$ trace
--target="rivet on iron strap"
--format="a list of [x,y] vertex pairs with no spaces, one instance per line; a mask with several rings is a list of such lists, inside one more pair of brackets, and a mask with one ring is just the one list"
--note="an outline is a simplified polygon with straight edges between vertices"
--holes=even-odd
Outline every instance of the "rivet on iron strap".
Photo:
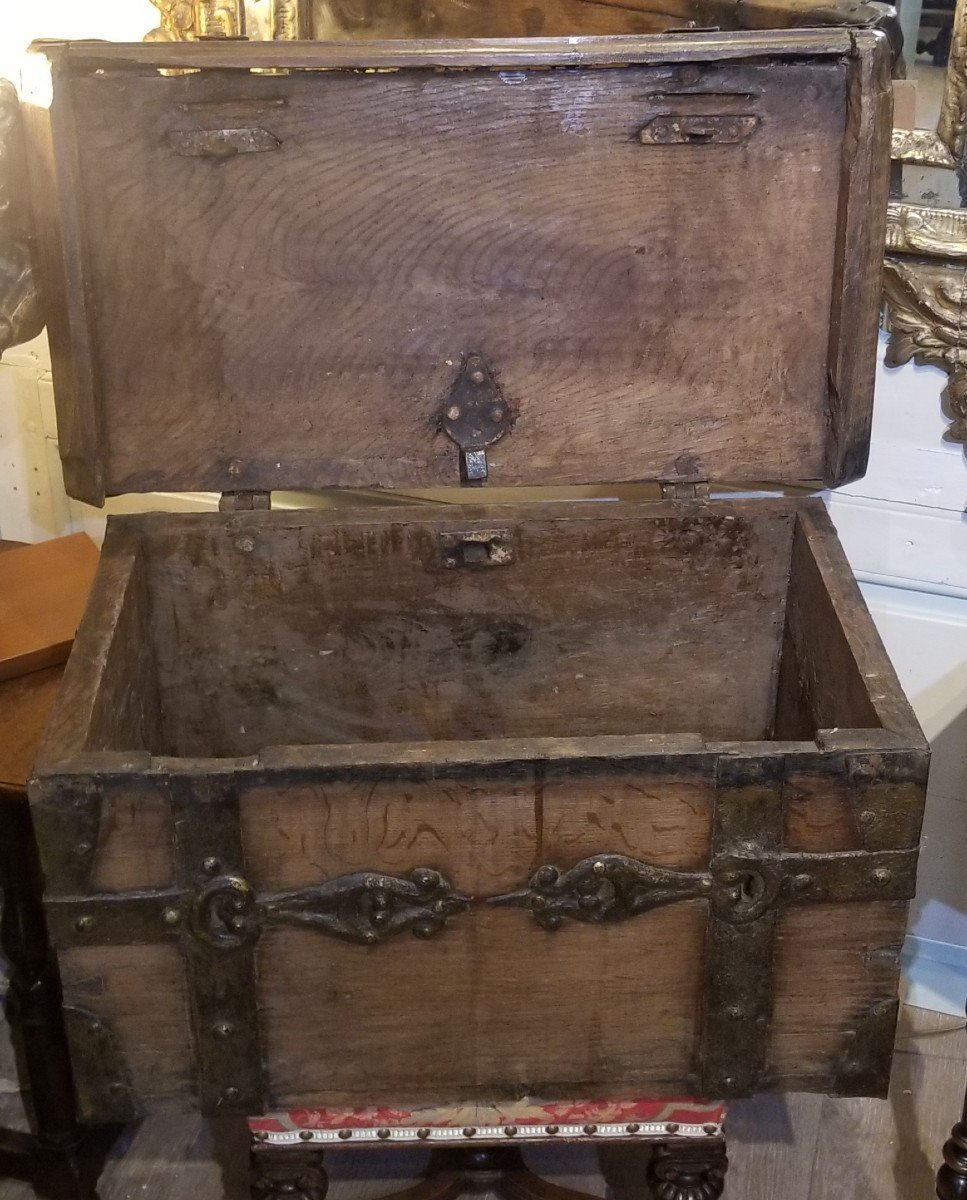
[[258,928],[254,915],[254,900],[245,887],[238,800],[234,779],[228,776],[204,779],[174,778],[170,783],[175,840],[176,871],[179,884],[195,893],[194,906],[183,941],[190,1005],[199,1106],[204,1115],[257,1114],[263,1110],[262,1055],[256,995],[254,946]]
[[744,758],[722,756],[718,763],[711,869],[717,885],[711,899],[705,953],[705,975],[700,1067],[702,1095],[720,1098],[750,1094],[757,1089],[765,1065],[772,1017],[772,973],[777,911],[774,901],[779,885],[778,859],[783,833],[782,786],[783,763],[780,757]]

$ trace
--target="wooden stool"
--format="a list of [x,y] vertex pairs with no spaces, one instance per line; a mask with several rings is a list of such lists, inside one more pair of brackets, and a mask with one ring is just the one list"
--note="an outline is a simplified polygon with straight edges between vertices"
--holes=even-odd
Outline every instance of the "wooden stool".
[[530,1101],[502,1106],[470,1105],[412,1109],[317,1109],[275,1114],[250,1120],[253,1200],[323,1200],[329,1187],[322,1156],[331,1147],[424,1146],[432,1152],[422,1180],[384,1200],[457,1200],[460,1196],[492,1193],[504,1200],[589,1200],[585,1194],[550,1183],[530,1171],[523,1162],[521,1147],[559,1143],[595,1143],[603,1176],[619,1200],[652,1195],[658,1200],[715,1200],[723,1193],[727,1164],[723,1126],[724,1104],[696,1101],[642,1100],[613,1103],[588,1101],[542,1104]]

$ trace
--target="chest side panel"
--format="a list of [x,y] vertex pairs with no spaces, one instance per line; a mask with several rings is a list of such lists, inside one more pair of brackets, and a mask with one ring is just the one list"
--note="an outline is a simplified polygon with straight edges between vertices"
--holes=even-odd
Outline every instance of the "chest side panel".
[[231,69],[169,76],[145,69],[74,73],[67,80],[72,131],[54,135],[72,142],[82,214],[79,254],[88,299],[85,314],[106,492],[455,483],[458,449],[441,428],[441,413],[467,355],[480,354],[511,413],[512,428],[488,450],[490,481],[507,484],[658,478],[819,479],[829,474],[830,358],[839,343],[872,330],[870,304],[841,311],[848,91],[856,86],[855,59],[829,54],[589,68],[291,72],[269,76]]

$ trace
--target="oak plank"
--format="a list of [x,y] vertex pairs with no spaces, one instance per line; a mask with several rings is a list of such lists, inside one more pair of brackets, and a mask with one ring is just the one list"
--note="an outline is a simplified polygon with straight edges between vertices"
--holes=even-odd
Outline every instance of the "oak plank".
[[[166,746],[172,754],[234,756],[278,745],[608,735],[699,733],[708,738],[763,738],[771,727],[774,683],[794,509],[718,503],[666,514],[646,505],[615,506],[587,521],[581,504],[551,506],[547,519],[505,519],[502,510],[460,521],[422,509],[414,520],[398,509],[390,520],[341,525],[311,513],[234,536],[224,523],[154,524],[145,559]],[[446,538],[495,526],[514,558],[493,570],[453,570],[444,565]]]
[[[700,900],[656,910],[642,920],[606,927],[575,925],[556,935],[540,931],[523,912],[477,909],[471,922],[455,918],[445,933],[423,942],[400,937],[373,949],[320,940],[310,931],[277,928],[264,934],[258,946],[260,1004],[270,1094],[276,1104],[363,1103],[377,1093],[381,1103],[438,1102],[442,1100],[527,1094],[556,1098],[613,1094],[617,1078],[624,1093],[680,1095],[695,1086],[691,1062],[697,1017],[696,1005],[706,908]],[[374,969],[392,983],[391,993],[372,986]],[[372,1046],[392,1044],[392,1056],[373,1056]],[[307,1004],[305,998],[321,996],[327,1002]]]
[[[671,479],[818,481],[826,474],[828,356],[837,264],[847,70],[842,33],[696,37],[507,45],[507,59],[477,43],[219,47],[207,42],[186,47],[195,65],[266,64],[278,54],[304,65],[360,68],[257,76],[241,69],[163,76],[148,67],[184,56],[186,48],[54,47],[45,51],[70,67],[71,139],[80,174],[70,219],[83,227],[83,275],[95,305],[75,311],[98,366],[83,397],[102,414],[105,491],[278,489],[365,485],[422,487],[459,482],[458,450],[439,428],[440,412],[464,356],[478,351],[491,366],[515,421],[488,453],[491,481],[499,485]],[[696,110],[719,118],[748,113],[758,121],[742,144],[643,145],[638,132],[660,113]],[[234,130],[256,127],[267,150],[217,160],[178,152],[185,139],[211,130],[212,120]],[[449,52],[455,64],[509,68],[440,72]],[[585,72],[542,69],[575,62],[598,64]],[[675,48],[687,49],[693,67],[681,74]],[[543,68],[520,75],[510,70],[516,60]],[[842,310],[843,338],[852,331],[853,310]],[[595,55],[595,44],[607,47],[620,68]],[[807,243],[813,252],[797,258],[787,248]]]
[[880,253],[885,237],[892,123],[891,51],[885,34],[859,30],[853,35],[854,47],[848,84],[846,134],[843,144],[843,164],[837,249],[837,272],[830,329],[830,369],[829,390],[831,434],[827,449],[827,478],[834,487],[863,476],[866,469],[871,433],[877,336],[882,292]]
[[87,599],[98,560],[98,549],[86,534],[74,535],[8,550],[0,555],[0,682],[66,662]]
[[853,45],[848,31],[839,28],[743,32],[741,37],[718,31],[670,32],[655,36],[568,37],[508,39],[482,37],[469,40],[440,38],[383,42],[345,43],[208,41],[204,43],[112,43],[98,41],[34,42],[33,49],[44,54],[66,53],[73,69],[186,67],[249,68],[253,66],[314,68],[318,69],[403,67],[418,63],[434,66],[549,66],[701,60],[712,58],[751,58],[774,51],[833,57],[849,53]]

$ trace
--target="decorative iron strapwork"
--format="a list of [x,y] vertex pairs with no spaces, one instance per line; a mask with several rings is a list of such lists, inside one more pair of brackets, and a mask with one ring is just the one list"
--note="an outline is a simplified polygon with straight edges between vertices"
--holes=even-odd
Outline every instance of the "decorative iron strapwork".
[[436,870],[419,866],[406,878],[371,872],[344,875],[315,887],[279,894],[260,902],[245,879],[237,875],[221,875],[197,892],[192,904],[191,927],[195,935],[217,948],[233,949],[255,939],[267,923],[300,925],[340,939],[361,944],[373,944],[406,930],[423,939],[443,930],[449,918],[467,910],[471,898],[454,891],[448,881]]
[[689,899],[710,898],[725,918],[735,923],[757,919],[777,899],[780,882],[779,871],[767,861],[746,862],[730,856],[715,862],[708,872],[684,872],[659,867],[617,854],[601,854],[584,859],[567,871],[552,865],[541,865],[526,888],[491,898],[488,904],[526,908],[538,924],[549,930],[557,930],[567,920],[595,923],[617,923],[659,907]]
[[[419,866],[403,877],[370,871],[339,876],[314,887],[259,896],[242,874],[223,869],[207,881],[179,890],[47,898],[48,920],[56,946],[153,942],[187,932],[195,944],[228,951],[255,943],[267,925],[295,925],[361,945],[373,945],[406,931],[424,939],[444,930],[451,918],[469,911],[475,899],[459,892],[435,869]],[[524,888],[479,900],[489,905],[522,908],[543,928],[556,931],[570,921],[608,925],[621,922],[670,904],[706,898],[717,919],[731,925],[750,924],[771,910],[791,905],[870,899],[905,899],[913,889],[916,861],[915,850],[821,854],[718,854],[704,872],[672,870],[611,852],[591,856],[566,869],[550,864],[541,865]]]

